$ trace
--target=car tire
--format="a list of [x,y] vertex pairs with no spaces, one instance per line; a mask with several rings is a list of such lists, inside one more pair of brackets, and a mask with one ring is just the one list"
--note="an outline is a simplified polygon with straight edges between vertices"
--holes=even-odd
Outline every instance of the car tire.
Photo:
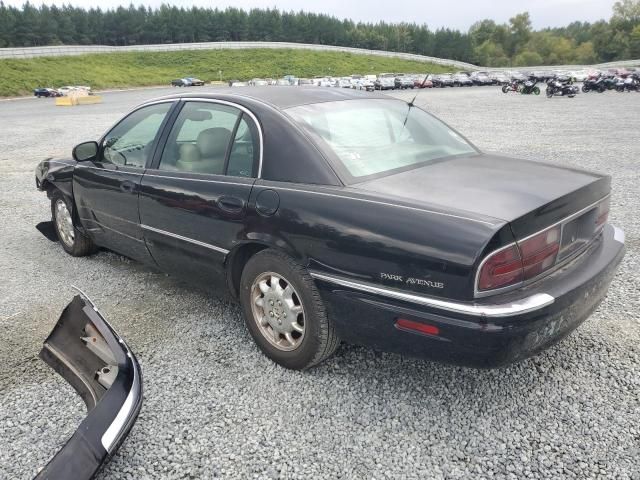
[[61,192],[56,192],[52,197],[51,203],[52,219],[57,236],[62,247],[68,254],[77,257],[87,256],[95,252],[96,247],[92,240],[75,226],[72,215],[73,210],[69,201]]
[[257,345],[266,356],[276,363],[288,369],[303,370],[318,364],[332,355],[339,345],[340,341],[332,322],[328,317],[322,300],[313,280],[305,268],[283,253],[271,249],[267,249],[259,252],[249,259],[242,272],[239,296],[246,326]]

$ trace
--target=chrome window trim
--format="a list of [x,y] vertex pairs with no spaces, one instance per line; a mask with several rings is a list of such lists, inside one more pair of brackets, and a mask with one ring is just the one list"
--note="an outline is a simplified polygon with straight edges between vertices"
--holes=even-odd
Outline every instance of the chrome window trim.
[[[184,98],[179,96],[178,100],[185,102],[201,102],[221,104],[236,108],[247,114],[252,120],[258,132],[259,140],[259,148],[258,169],[256,178],[260,179],[262,174],[264,145],[264,139],[262,127],[257,118],[252,111],[242,105],[227,100],[215,99],[211,98],[191,97]],[[233,142],[236,139],[232,139]]]
[[360,282],[312,271],[311,276],[315,279],[372,294],[380,295],[395,299],[450,312],[474,316],[496,318],[518,315],[541,309],[555,302],[555,298],[547,293],[538,293],[510,303],[482,305],[449,301],[421,295],[378,286],[364,282]]
[[534,233],[491,252],[484,257],[476,270],[474,278],[474,298],[481,298],[510,291],[530,284],[552,273],[580,255],[587,250],[590,245],[602,234],[603,227],[581,248],[566,257],[559,260],[549,269],[532,278],[520,282],[515,284],[488,290],[478,290],[479,275],[482,268],[488,259],[492,256],[508,248],[515,246],[519,249],[518,242],[523,242],[545,231],[561,225],[560,240],[561,242],[565,224],[597,207],[601,203],[608,199],[612,195],[609,193],[599,200],[568,216]]
[[220,247],[187,237],[177,234],[143,224],[140,224],[141,228],[144,230],[152,231],[157,233],[197,245],[216,251],[225,255],[229,254],[229,250]]

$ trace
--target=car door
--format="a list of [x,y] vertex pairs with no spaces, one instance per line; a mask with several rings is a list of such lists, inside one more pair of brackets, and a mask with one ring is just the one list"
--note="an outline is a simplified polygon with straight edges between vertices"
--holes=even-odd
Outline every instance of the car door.
[[99,151],[95,161],[79,162],[74,171],[73,188],[75,201],[81,223],[97,244],[143,262],[153,262],[145,245],[139,222],[138,203],[139,185],[147,163],[151,160],[161,131],[171,109],[175,102],[168,101],[145,106],[134,111],[118,123],[101,139]]
[[224,260],[243,232],[250,194],[258,173],[261,148],[259,127],[253,114],[243,107],[221,101],[185,100],[171,129],[164,135],[162,152],[157,155],[152,168],[145,173],[140,186],[140,217],[145,241],[156,263],[165,271],[217,288],[224,284]]

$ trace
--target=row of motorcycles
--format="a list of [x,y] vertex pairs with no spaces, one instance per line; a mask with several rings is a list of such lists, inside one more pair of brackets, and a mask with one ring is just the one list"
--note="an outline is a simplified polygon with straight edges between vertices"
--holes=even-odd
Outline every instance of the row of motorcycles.
[[[640,73],[633,73],[623,77],[612,75],[600,74],[590,77],[584,81],[581,90],[585,93],[593,91],[602,93],[607,90],[615,90],[619,92],[631,91],[640,92]],[[551,79],[546,83],[547,87],[545,93],[548,98],[555,96],[566,96],[573,99],[579,92],[578,86],[574,85],[571,77],[563,75],[559,75]],[[502,93],[516,92],[522,94],[529,94],[538,95],[542,92],[537,85],[537,81],[533,77],[526,80],[515,80],[510,83],[503,86]]]
[[592,91],[602,93],[607,90],[615,90],[619,92],[632,92],[630,91],[640,92],[640,74],[636,72],[628,75],[625,78],[617,76],[600,74],[589,78],[584,81],[582,87],[582,92],[587,93]]

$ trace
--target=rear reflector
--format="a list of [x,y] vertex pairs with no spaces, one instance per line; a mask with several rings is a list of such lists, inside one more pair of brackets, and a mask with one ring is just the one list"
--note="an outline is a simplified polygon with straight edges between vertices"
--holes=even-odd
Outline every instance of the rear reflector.
[[396,327],[400,329],[412,331],[424,334],[433,335],[439,335],[439,328],[435,326],[422,323],[406,319],[400,318],[396,322]]

